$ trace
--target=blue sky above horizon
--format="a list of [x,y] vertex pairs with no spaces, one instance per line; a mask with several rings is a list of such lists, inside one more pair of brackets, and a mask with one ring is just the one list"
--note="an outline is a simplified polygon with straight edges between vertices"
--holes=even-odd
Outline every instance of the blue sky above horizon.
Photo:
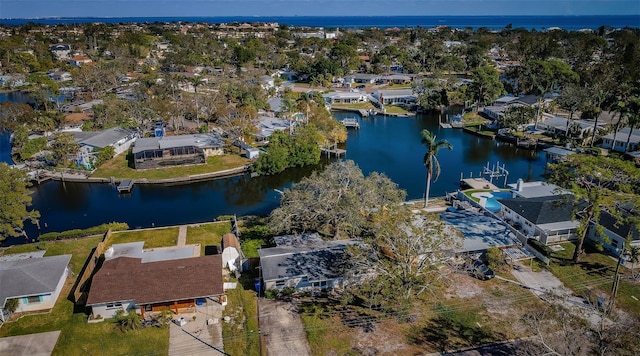
[[227,16],[405,16],[409,15],[422,16],[445,16],[520,15],[640,15],[640,0],[634,0],[57,0],[0,0],[0,18],[78,17],[204,17]]

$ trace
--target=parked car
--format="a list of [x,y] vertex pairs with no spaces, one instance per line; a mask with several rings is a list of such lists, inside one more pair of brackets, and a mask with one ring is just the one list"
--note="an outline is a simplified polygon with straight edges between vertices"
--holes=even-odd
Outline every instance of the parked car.
[[363,89],[367,87],[364,85],[359,85],[355,87],[357,88],[355,89]]
[[478,260],[471,260],[466,263],[464,267],[466,272],[472,276],[481,280],[487,280],[491,279],[495,277],[495,272],[482,262]]

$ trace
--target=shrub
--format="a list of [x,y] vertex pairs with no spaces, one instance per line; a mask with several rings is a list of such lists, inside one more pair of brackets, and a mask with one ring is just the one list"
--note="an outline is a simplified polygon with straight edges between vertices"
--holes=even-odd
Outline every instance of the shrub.
[[127,223],[121,223],[114,222],[110,223],[104,224],[97,226],[92,227],[85,229],[77,229],[69,230],[62,232],[52,232],[40,235],[39,238],[40,241],[44,241],[59,240],[68,239],[104,234],[110,229],[113,231],[120,231],[130,229]]
[[545,257],[549,257],[553,252],[549,247],[545,245],[534,239],[529,239],[528,238],[527,243],[539,252],[543,254]]
[[279,294],[279,290],[275,289],[267,289],[269,290],[265,290],[264,295],[266,298],[271,299],[275,299]]
[[499,271],[505,268],[507,264],[502,250],[496,247],[492,247],[487,250],[486,254],[486,258],[488,266],[495,271]]

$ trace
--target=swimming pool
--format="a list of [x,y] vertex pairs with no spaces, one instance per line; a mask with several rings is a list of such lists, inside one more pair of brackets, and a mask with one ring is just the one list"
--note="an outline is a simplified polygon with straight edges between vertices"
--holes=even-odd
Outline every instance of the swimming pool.
[[512,193],[510,192],[505,192],[501,191],[499,192],[490,192],[491,197],[488,196],[486,197],[485,208],[490,211],[495,212],[501,210],[501,204],[496,200],[501,199],[508,199],[512,198]]
[[478,198],[480,205],[484,206],[488,210],[494,212],[501,210],[501,205],[496,200],[503,199],[508,199],[512,198],[512,193],[507,191],[487,191],[485,192],[477,192],[472,194],[472,197]]

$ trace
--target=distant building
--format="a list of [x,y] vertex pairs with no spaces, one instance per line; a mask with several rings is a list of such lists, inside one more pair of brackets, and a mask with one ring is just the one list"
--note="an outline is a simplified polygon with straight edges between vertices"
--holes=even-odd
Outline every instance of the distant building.
[[78,164],[88,167],[94,164],[94,156],[96,151],[104,148],[110,146],[114,148],[115,156],[127,151],[139,136],[137,131],[120,127],[115,127],[99,132],[73,132],[77,143],[81,146],[78,155]]
[[[602,148],[611,149],[615,151],[622,152],[632,152],[640,149],[640,129],[633,129],[626,127],[614,134],[612,133],[602,137],[603,141]],[[628,148],[627,145],[627,140],[628,141]]]
[[53,53],[57,60],[64,61],[69,59],[70,58],[71,50],[70,46],[66,44],[57,44],[49,46],[49,50]]

